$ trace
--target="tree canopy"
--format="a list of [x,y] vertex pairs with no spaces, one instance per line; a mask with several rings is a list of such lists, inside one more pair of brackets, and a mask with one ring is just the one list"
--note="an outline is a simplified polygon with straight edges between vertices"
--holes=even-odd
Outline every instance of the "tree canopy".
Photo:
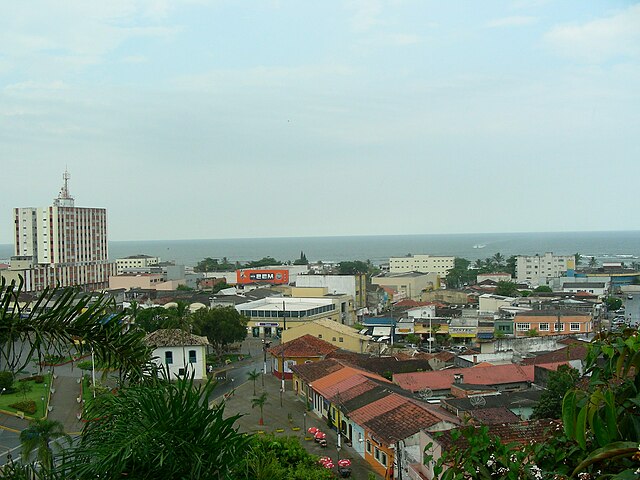
[[222,262],[215,258],[208,257],[198,262],[194,269],[195,272],[205,272],[228,271],[234,271],[236,268],[236,264],[230,263],[226,257],[223,257]]
[[566,365],[560,365],[556,371],[550,371],[548,376],[546,388],[541,397],[538,403],[534,408],[534,418],[547,418],[560,419],[562,412],[562,402],[565,395],[570,389],[574,387],[579,377],[579,372],[575,369]]
[[370,265],[362,261],[356,260],[354,261],[343,261],[338,264],[338,272],[343,275],[347,275],[364,274],[368,273],[370,269]]
[[508,281],[498,281],[494,294],[498,295],[507,296],[517,296],[519,293],[517,286],[514,282]]
[[245,339],[247,335],[247,325],[248,319],[242,315],[233,307],[219,307],[210,309],[203,308],[192,314],[193,332],[199,335],[206,336],[210,343],[216,350],[221,351],[228,345],[235,342],[239,342]]

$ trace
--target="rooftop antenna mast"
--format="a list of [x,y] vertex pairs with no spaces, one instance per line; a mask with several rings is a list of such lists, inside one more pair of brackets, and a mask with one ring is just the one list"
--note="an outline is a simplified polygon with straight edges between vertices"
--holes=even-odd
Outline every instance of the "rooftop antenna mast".
[[70,196],[68,183],[70,178],[70,175],[66,167],[63,176],[63,185],[60,191],[57,199],[54,199],[54,204],[57,206],[70,207],[74,207],[74,199]]

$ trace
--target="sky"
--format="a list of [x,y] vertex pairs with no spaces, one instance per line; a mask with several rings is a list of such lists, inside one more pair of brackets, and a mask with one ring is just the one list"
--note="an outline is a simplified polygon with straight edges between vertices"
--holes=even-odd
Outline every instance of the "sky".
[[640,2],[579,0],[432,1],[428,0],[236,0],[178,0],[40,1],[0,2],[0,243],[13,243],[12,207],[49,206],[60,190],[64,169],[70,172],[70,191],[78,206],[107,208],[110,240],[145,240],[348,235],[623,230],[640,230],[640,216],[635,214],[640,166]]

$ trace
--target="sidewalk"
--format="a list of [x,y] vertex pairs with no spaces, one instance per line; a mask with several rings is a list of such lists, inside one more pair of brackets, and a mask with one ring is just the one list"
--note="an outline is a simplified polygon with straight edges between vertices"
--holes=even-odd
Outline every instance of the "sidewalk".
[[[306,419],[303,414],[305,410],[305,405],[291,390],[291,381],[286,381],[286,390],[282,398],[282,408],[280,404],[280,393],[281,381],[271,375],[265,375],[264,380],[264,390],[262,386],[262,379],[257,379],[255,387],[256,395],[260,395],[264,391],[268,396],[268,402],[264,408],[264,425],[259,425],[260,412],[258,408],[251,408],[251,402],[254,397],[254,386],[252,380],[240,385],[235,388],[235,393],[226,400],[225,415],[238,414],[244,415],[236,422],[241,432],[257,433],[261,432],[284,436],[296,436],[310,453],[319,456],[330,456],[335,464],[338,458],[349,458],[352,462],[352,479],[361,480],[367,480],[371,470],[367,462],[350,447],[343,444],[339,453],[336,448],[337,442],[337,435],[335,431],[328,428],[326,422],[311,412],[307,412]],[[326,433],[328,446],[322,449],[314,440],[305,440],[305,428],[315,427]],[[218,403],[224,400],[220,396],[211,403]]]
[[82,412],[82,404],[77,402],[77,399],[80,395],[80,385],[78,382],[79,377],[72,377],[59,375],[54,382],[55,393],[51,395],[49,404],[51,409],[48,415],[48,419],[58,421],[63,424],[65,432],[72,434],[77,434],[81,432],[83,428],[83,424],[76,416]]

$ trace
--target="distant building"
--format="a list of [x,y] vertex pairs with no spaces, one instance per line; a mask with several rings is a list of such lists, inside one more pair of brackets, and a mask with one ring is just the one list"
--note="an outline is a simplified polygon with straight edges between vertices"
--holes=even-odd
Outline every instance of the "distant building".
[[414,255],[403,257],[393,257],[389,259],[389,273],[396,273],[418,272],[422,273],[436,273],[442,276],[446,276],[451,269],[455,267],[455,257],[451,256]]
[[146,255],[139,254],[141,255],[137,255],[129,256],[124,258],[116,259],[116,270],[117,276],[131,270],[142,269],[154,265],[158,265],[160,258]]
[[298,275],[296,279],[296,286],[301,287],[326,287],[329,293],[349,294],[353,299],[355,308],[362,308],[366,307],[366,274],[360,274],[358,275]]
[[556,255],[548,252],[543,255],[525,256],[521,255],[516,257],[516,282],[526,282],[535,285],[545,285],[549,283],[550,279],[562,276],[566,271],[575,271],[575,257],[572,255]]
[[372,284],[381,286],[393,288],[400,293],[404,294],[404,298],[412,299],[417,301],[421,300],[423,292],[440,288],[440,275],[436,273],[426,273],[410,272],[408,273],[397,273],[383,274],[376,276],[371,279]]
[[496,273],[492,273],[478,274],[476,280],[478,284],[482,283],[483,281],[490,280],[494,282],[507,281],[512,281],[512,276],[508,273],[498,272]]
[[573,312],[566,310],[533,310],[531,311],[518,313],[513,320],[515,333],[516,336],[529,336],[534,331],[537,336],[579,334],[591,333],[593,330],[592,316],[587,313],[577,311]]
[[65,171],[63,177],[64,183],[58,196],[49,207],[36,207],[14,208],[15,247],[10,269],[3,271],[2,276],[9,281],[17,280],[20,275],[25,281],[23,289],[27,291],[40,291],[48,287],[63,286],[79,286],[85,290],[90,291],[108,288],[108,276],[113,273],[115,265],[109,262],[107,236],[107,213],[105,208],[94,208],[76,207],[74,199],[70,194],[68,186],[69,174]]

